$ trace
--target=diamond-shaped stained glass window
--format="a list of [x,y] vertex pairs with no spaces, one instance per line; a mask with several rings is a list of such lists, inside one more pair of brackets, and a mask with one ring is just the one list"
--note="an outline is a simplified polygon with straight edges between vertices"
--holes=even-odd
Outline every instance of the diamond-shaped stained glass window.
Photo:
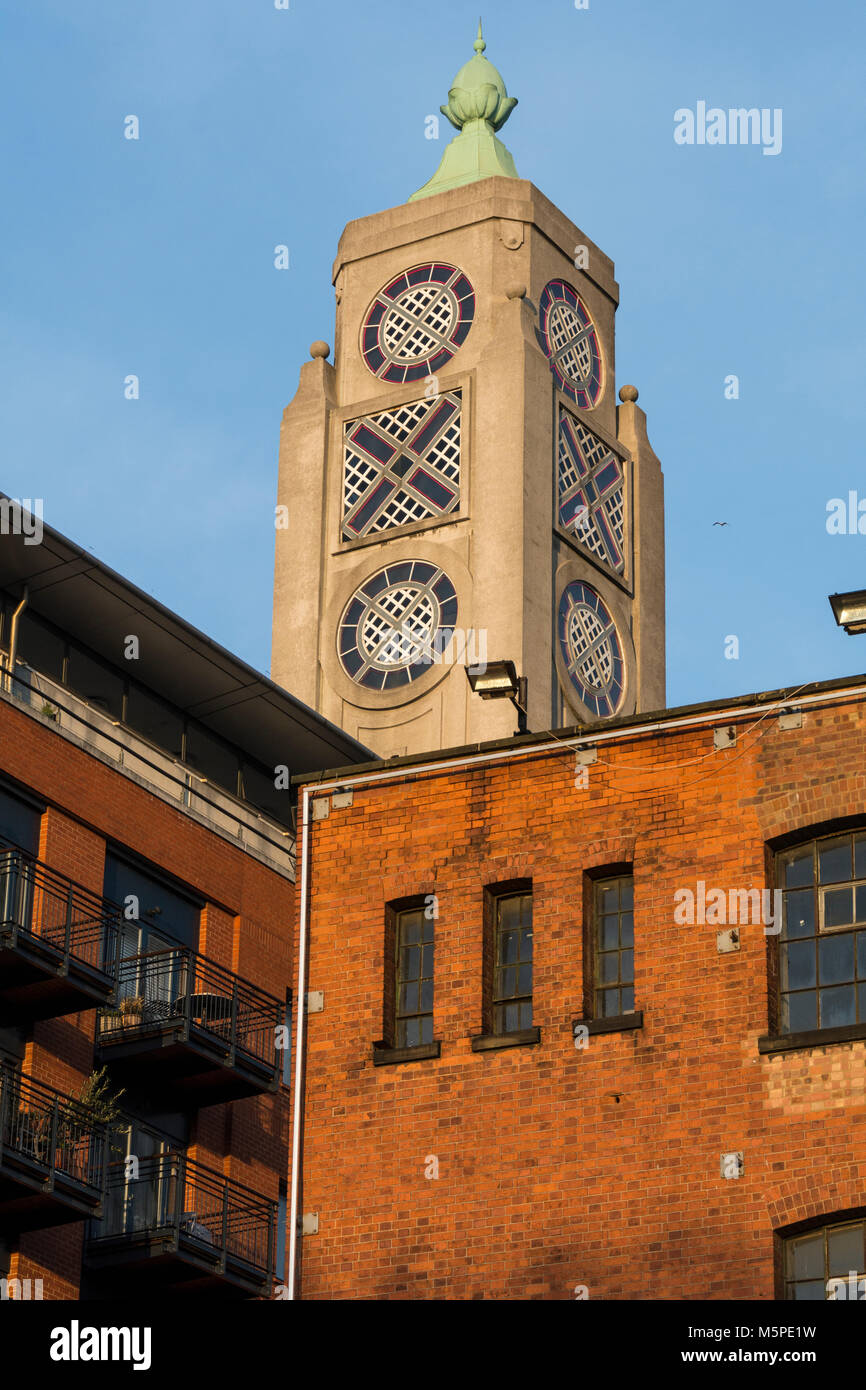
[[408,524],[446,517],[460,508],[461,398],[459,391],[421,400],[345,424],[342,539],[351,540]]

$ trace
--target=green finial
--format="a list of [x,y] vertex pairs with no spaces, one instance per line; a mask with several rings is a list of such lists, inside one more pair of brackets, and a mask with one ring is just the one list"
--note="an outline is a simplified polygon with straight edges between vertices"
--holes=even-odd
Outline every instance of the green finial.
[[476,54],[458,72],[449,91],[448,103],[439,109],[459,133],[448,145],[434,177],[410,197],[411,201],[491,176],[519,177],[511,154],[496,136],[517,104],[517,99],[508,97],[504,81],[496,68],[483,56],[486,46],[479,18],[478,33],[473,46]]

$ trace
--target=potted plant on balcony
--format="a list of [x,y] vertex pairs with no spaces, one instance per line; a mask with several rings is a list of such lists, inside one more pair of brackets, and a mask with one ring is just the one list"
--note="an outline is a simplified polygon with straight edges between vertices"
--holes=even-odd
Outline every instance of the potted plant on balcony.
[[65,1119],[58,1131],[58,1148],[67,1150],[65,1167],[74,1170],[77,1166],[86,1171],[92,1125],[98,1122],[107,1125],[109,1132],[112,1152],[120,1152],[113,1135],[113,1129],[121,1115],[119,1102],[125,1093],[123,1089],[112,1092],[106,1066],[92,1071],[72,1098],[81,1113],[79,1117]]
[[141,1026],[145,1000],[139,995],[123,997],[120,1002],[120,1009],[123,1027]]
[[119,1004],[117,1007],[105,1008],[99,1011],[99,1035],[109,1032],[120,1030],[123,1025],[123,1016]]

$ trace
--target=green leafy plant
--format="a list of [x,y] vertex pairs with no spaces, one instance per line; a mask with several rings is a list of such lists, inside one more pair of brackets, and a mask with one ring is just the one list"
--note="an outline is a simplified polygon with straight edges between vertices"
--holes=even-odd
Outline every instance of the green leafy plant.
[[79,1106],[87,1112],[88,1118],[94,1121],[103,1123],[108,1127],[110,1147],[113,1153],[123,1152],[118,1140],[118,1124],[123,1119],[119,1102],[125,1093],[124,1089],[112,1091],[107,1066],[92,1071],[73,1098]]
[[121,1113],[119,1101],[125,1093],[124,1089],[112,1092],[107,1066],[92,1071],[82,1084],[74,1099],[78,1105],[85,1109],[93,1120],[104,1123],[110,1126],[116,1123]]

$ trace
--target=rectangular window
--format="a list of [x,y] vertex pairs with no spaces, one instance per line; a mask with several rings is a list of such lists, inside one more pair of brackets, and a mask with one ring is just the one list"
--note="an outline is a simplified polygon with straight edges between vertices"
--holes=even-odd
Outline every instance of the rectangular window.
[[633,917],[633,881],[630,874],[601,880],[595,884],[593,921],[594,929],[593,950],[595,991],[594,1010],[596,1018],[615,1017],[634,1011],[634,940]]
[[810,841],[779,856],[779,886],[783,894],[783,916],[780,946],[781,1033],[794,1033],[866,1022],[866,836],[863,832]]
[[35,807],[0,787],[0,847],[5,843],[21,848],[34,857],[38,855],[41,814]]
[[434,953],[434,921],[426,916],[423,906],[397,912],[395,926],[395,1000],[395,1047],[402,1048],[433,1043]]
[[533,928],[532,923],[532,892],[519,892],[495,897],[494,903],[493,980],[492,1002],[493,1010],[493,1032],[498,1034],[515,1032],[532,1027]]
[[125,682],[123,677],[109,666],[73,645],[69,650],[66,675],[66,684],[89,704],[118,720],[122,720]]
[[177,759],[181,759],[183,755],[183,718],[179,711],[142,688],[131,683],[128,690],[125,717],[126,724],[140,733],[151,742]]
[[833,1301],[863,1298],[863,1281],[866,1276],[866,1253],[863,1248],[866,1225],[862,1219],[818,1228],[784,1240],[785,1274],[785,1299],[792,1301]]
[[199,725],[190,722],[187,727],[186,750],[185,761],[206,779],[227,790],[234,795],[238,795],[239,759],[237,753],[227,744]]
[[136,913],[124,920],[124,939],[122,955],[127,956],[158,949],[168,941],[196,948],[202,903],[188,898],[154,874],[148,873],[146,869],[110,851],[106,854],[103,893],[110,899]]
[[66,640],[26,608],[19,618],[19,629],[17,659],[61,684],[63,679]]

